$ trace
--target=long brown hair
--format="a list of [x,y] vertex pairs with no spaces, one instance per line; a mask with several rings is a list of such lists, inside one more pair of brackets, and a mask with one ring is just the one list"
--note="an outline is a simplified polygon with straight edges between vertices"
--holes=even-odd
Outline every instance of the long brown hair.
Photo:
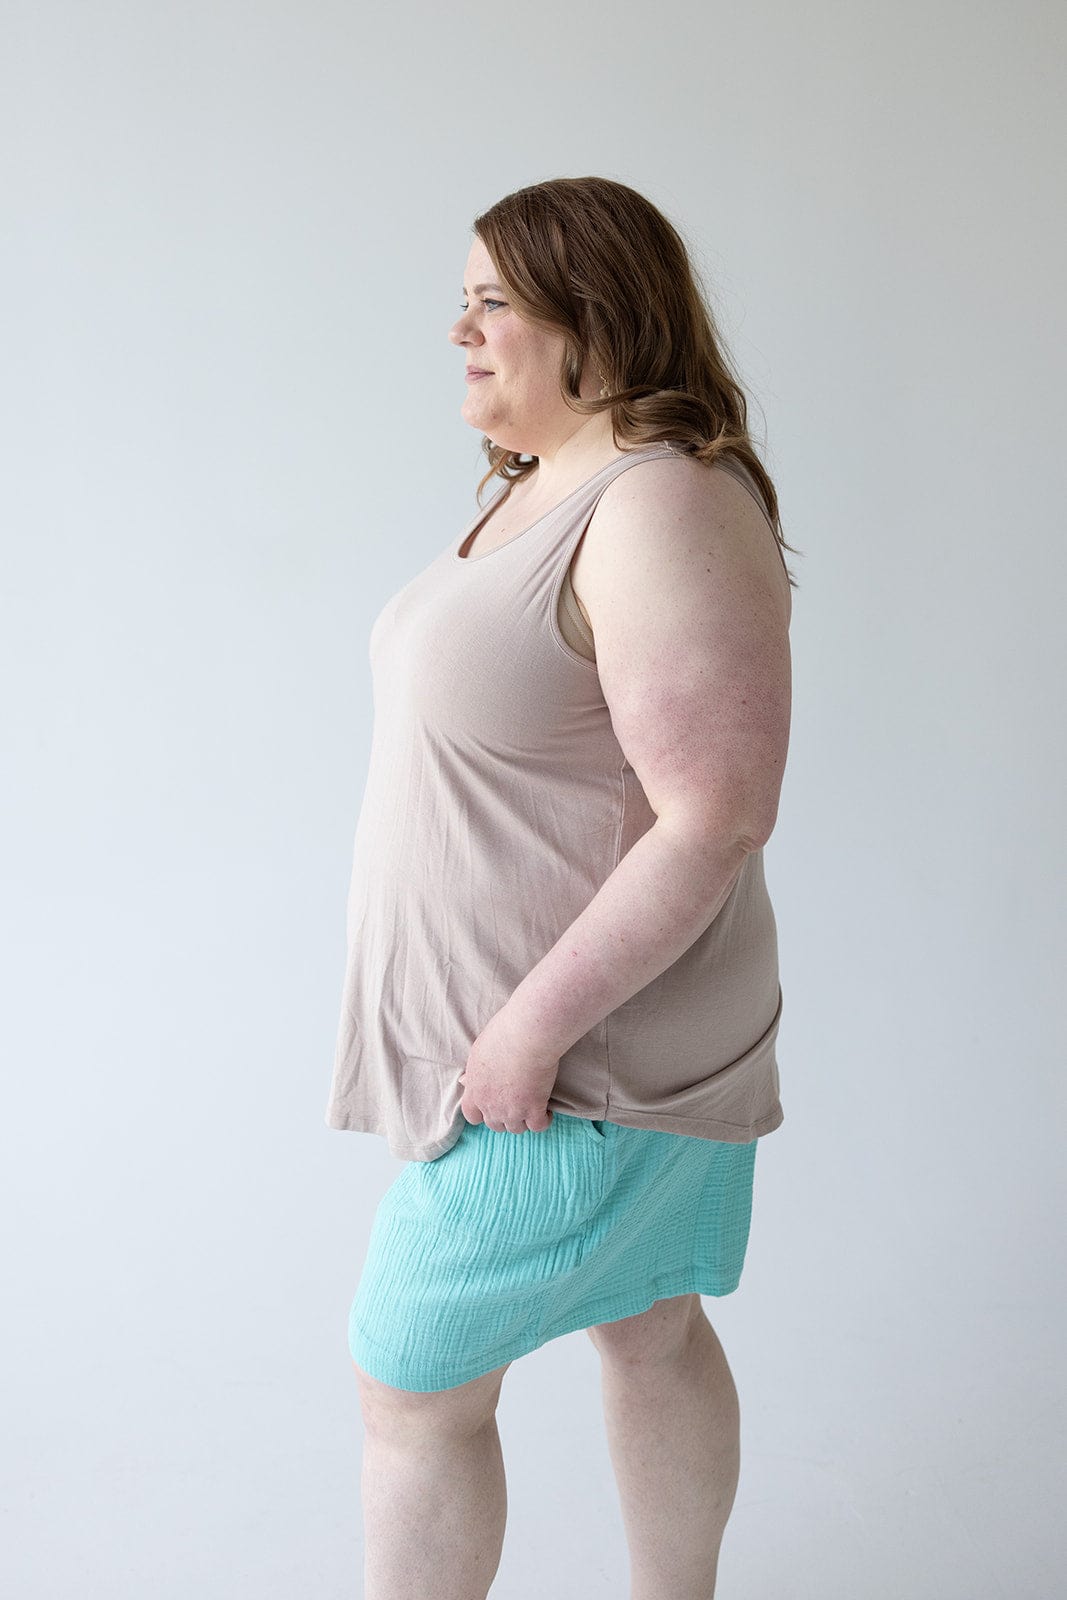
[[[776,488],[752,445],[747,424],[747,403],[682,238],[670,221],[645,197],[620,181],[591,176],[544,181],[507,194],[474,220],[473,229],[486,248],[518,314],[565,336],[565,349],[560,371],[561,393],[571,408],[589,415],[610,408],[616,448],[637,448],[669,439],[709,465],[729,454],[740,460],[756,479],[779,547],[802,555],[783,539]],[[493,477],[521,482],[537,462],[482,438],[490,466],[478,485],[478,496]],[[579,397],[580,376],[587,360],[606,379],[608,397],[586,400]],[[797,585],[782,556],[791,586]]]

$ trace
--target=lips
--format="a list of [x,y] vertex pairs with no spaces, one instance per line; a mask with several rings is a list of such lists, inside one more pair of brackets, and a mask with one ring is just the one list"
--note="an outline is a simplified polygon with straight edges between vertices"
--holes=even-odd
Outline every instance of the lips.
[[488,369],[480,369],[472,367],[468,367],[466,370],[466,376],[475,376],[492,375]]

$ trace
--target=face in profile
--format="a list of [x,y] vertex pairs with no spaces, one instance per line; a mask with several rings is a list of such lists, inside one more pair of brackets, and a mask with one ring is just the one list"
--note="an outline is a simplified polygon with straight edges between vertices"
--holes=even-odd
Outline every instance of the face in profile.
[[[483,242],[475,235],[464,270],[461,316],[449,331],[449,338],[464,352],[466,393],[461,409],[464,420],[501,448],[541,456],[544,446],[570,434],[581,419],[566,406],[560,391],[559,374],[565,346],[564,337],[522,318],[509,303],[507,290]],[[478,368],[485,376],[470,375]]]

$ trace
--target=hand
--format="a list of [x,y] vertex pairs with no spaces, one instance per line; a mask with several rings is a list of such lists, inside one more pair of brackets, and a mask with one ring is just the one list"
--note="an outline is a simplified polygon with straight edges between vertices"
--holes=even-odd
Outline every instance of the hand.
[[559,1058],[549,1059],[531,1053],[528,1042],[516,1036],[507,1022],[506,1006],[494,1016],[475,1040],[459,1080],[466,1087],[460,1107],[468,1123],[484,1122],[493,1131],[518,1133],[547,1130],[552,1120],[552,1113],[547,1110],[547,1102],[559,1071]]

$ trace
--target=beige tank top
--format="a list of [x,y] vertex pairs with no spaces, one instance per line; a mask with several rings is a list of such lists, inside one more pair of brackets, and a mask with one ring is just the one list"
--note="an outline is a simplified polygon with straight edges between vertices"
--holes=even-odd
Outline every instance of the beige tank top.
[[[459,553],[489,512],[484,507],[426,568],[384,603],[368,636],[375,712],[367,779],[356,829],[346,917],[347,955],[326,1121],[330,1127],[381,1134],[401,1160],[432,1160],[452,1147],[465,1127],[459,1078],[474,1039],[581,911],[656,817],[613,732],[584,619],[561,600],[571,560],[606,484],[639,461],[681,453],[667,442],[631,451],[611,462],[525,531],[478,557]],[[680,958],[576,1042],[563,1056],[547,1107],[552,1111],[726,1142],[748,1142],[782,1124],[776,1045],[782,1006],[775,923],[759,850],[750,853],[717,917]]]

